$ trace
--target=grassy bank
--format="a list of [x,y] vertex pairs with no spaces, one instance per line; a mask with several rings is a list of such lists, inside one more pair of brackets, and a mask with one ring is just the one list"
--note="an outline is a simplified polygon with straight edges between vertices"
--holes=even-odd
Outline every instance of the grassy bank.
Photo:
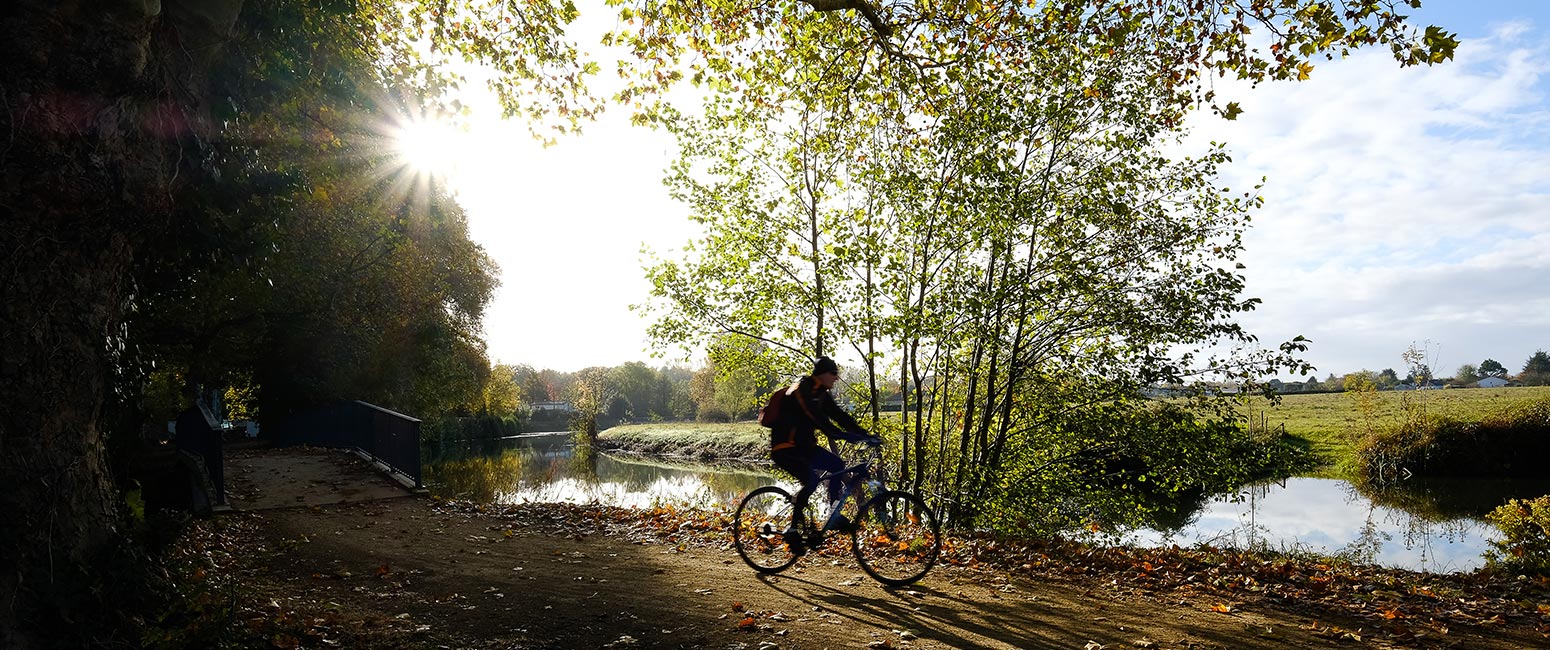
[[1388,392],[1368,393],[1365,406],[1356,393],[1340,393],[1284,396],[1280,405],[1272,406],[1264,400],[1256,400],[1246,408],[1257,426],[1262,420],[1271,430],[1283,425],[1287,434],[1309,441],[1311,449],[1329,470],[1353,460],[1355,453],[1351,431],[1361,428],[1368,416],[1378,423],[1392,424],[1403,420],[1403,405],[1405,398],[1425,408],[1428,414],[1446,416],[1457,420],[1476,421],[1508,411],[1516,404],[1550,397],[1550,387],[1517,387],[1489,389],[1450,389],[1430,391]]
[[[1273,430],[1283,426],[1289,435],[1306,440],[1321,464],[1320,474],[1335,474],[1338,468],[1353,461],[1355,455],[1353,430],[1362,428],[1369,417],[1375,423],[1390,424],[1402,421],[1404,399],[1420,405],[1430,414],[1466,421],[1477,421],[1509,411],[1515,405],[1550,397],[1550,387],[1501,388],[1369,393],[1363,399],[1352,393],[1337,393],[1284,396],[1280,404],[1273,406],[1263,400],[1254,400],[1245,409],[1257,427],[1262,424]],[[599,436],[605,447],[649,454],[767,460],[768,431],[751,421],[725,424],[685,422],[623,425],[604,430]]]
[[599,441],[604,448],[659,455],[756,460],[768,459],[769,432],[754,421],[724,424],[687,422],[621,425],[599,432]]

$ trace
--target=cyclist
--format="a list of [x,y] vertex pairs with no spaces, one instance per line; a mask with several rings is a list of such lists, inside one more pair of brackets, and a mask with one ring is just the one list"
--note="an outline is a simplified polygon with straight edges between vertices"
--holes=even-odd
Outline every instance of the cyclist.
[[[797,543],[796,518],[805,508],[818,483],[821,472],[834,472],[844,469],[845,463],[838,455],[819,446],[815,432],[821,429],[829,440],[832,449],[834,439],[880,445],[881,439],[867,432],[834,401],[831,390],[839,375],[838,365],[829,357],[818,357],[811,375],[802,378],[786,390],[778,421],[771,429],[771,458],[776,466],[793,475],[803,485],[795,496],[792,526],[785,532],[785,539],[795,547]],[[830,480],[828,487],[830,502],[840,498],[840,486]],[[835,526],[843,529],[850,525],[843,516],[837,516]]]

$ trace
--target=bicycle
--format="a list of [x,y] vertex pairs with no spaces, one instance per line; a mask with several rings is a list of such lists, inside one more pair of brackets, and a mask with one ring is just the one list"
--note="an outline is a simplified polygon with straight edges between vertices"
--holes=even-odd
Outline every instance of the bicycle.
[[[810,551],[822,548],[831,532],[848,532],[851,537],[851,550],[862,569],[874,579],[887,586],[905,586],[920,580],[936,564],[941,548],[940,526],[934,512],[913,492],[886,489],[886,467],[880,463],[881,447],[869,444],[869,454],[857,464],[821,477],[820,484],[838,480],[843,489],[839,500],[821,526],[816,525],[812,500],[793,526],[793,496],[780,486],[764,486],[749,493],[738,506],[732,522],[733,543],[745,563],[762,574],[774,574],[785,570]],[[836,515],[846,516],[851,525],[843,527]],[[845,509],[849,503],[861,504],[852,512]],[[796,532],[795,539],[787,539],[788,528]]]

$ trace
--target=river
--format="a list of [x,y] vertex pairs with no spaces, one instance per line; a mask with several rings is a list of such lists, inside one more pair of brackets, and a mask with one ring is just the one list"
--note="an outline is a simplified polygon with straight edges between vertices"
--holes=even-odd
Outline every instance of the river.
[[[1481,566],[1490,541],[1500,534],[1481,517],[1508,498],[1528,498],[1550,493],[1550,482],[1465,480],[1412,482],[1403,489],[1366,495],[1344,480],[1315,478],[1293,478],[1251,486],[1206,500],[1185,525],[1171,531],[1139,530],[1123,537],[1124,542],[1143,546],[1204,543],[1230,547],[1315,552],[1367,563],[1432,572],[1469,571]],[[623,454],[578,454],[567,432],[526,434],[506,439],[447,444],[426,453],[425,483],[438,496],[496,503],[551,501],[643,507],[659,504],[717,506],[733,504],[751,489],[771,483],[791,484],[756,466],[666,461]]]

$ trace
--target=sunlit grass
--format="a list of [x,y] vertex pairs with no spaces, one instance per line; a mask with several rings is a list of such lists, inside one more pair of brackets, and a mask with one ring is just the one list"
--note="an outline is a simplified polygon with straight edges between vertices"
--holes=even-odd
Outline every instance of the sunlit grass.
[[767,458],[769,443],[769,431],[754,422],[735,423],[669,423],[621,425],[599,433],[599,440],[636,450],[683,455],[701,455],[732,458]]
[[1273,406],[1263,400],[1255,400],[1246,409],[1257,427],[1261,421],[1272,431],[1283,425],[1287,434],[1306,440],[1328,470],[1353,454],[1354,432],[1362,428],[1368,416],[1377,423],[1396,423],[1402,418],[1402,403],[1407,397],[1430,413],[1465,420],[1478,420],[1486,416],[1503,412],[1515,404],[1550,397],[1550,387],[1486,388],[1422,391],[1387,391],[1369,394],[1370,415],[1365,414],[1356,393],[1337,393],[1284,396],[1280,404]]

